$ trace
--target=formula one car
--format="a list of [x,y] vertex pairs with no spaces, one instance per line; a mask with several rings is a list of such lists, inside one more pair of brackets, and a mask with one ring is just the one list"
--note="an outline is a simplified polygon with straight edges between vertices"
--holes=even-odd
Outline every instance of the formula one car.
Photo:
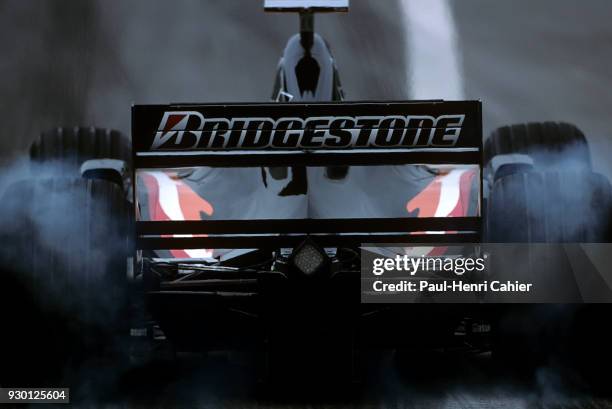
[[[278,366],[322,366],[321,362],[342,361],[351,369],[355,352],[374,347],[408,348],[416,342],[428,345],[457,343],[488,346],[489,324],[493,325],[497,351],[513,350],[493,310],[467,304],[462,306],[360,304],[360,248],[366,243],[393,243],[410,247],[420,245],[429,255],[441,254],[440,243],[598,241],[608,232],[606,223],[591,223],[608,217],[612,195],[609,182],[592,172],[586,138],[574,125],[552,122],[532,123],[499,128],[483,143],[480,101],[406,101],[346,102],[331,50],[313,28],[313,11],[346,11],[347,0],[267,0],[266,10],[300,12],[301,32],[289,40],[279,64],[271,102],[254,104],[195,104],[137,105],[132,108],[132,142],[118,132],[91,128],[58,128],[44,133],[30,147],[32,163],[61,165],[62,178],[38,178],[21,182],[6,191],[4,205],[31,209],[56,223],[50,230],[55,242],[69,243],[69,256],[62,258],[59,250],[33,246],[32,236],[44,234],[28,210],[10,232],[22,268],[37,272],[38,282],[67,276],[65,288],[82,293],[92,307],[85,324],[129,330],[133,337],[166,338],[179,350],[250,349],[263,352],[269,373]],[[576,216],[572,221],[552,209],[549,203],[561,203]],[[579,180],[585,194],[578,196],[561,181]],[[140,312],[140,319],[126,320],[128,312]],[[87,338],[96,345],[104,342],[102,336]]]

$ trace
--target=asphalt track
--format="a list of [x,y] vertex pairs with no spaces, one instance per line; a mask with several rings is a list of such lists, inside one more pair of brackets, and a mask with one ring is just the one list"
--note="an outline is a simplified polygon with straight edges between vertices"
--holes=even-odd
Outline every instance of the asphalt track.
[[[21,155],[41,129],[64,124],[95,125],[128,131],[131,103],[258,101],[269,99],[277,59],[288,36],[296,30],[296,16],[265,15],[258,0],[213,1],[177,0],[164,2],[139,0],[105,1],[0,0],[0,108],[3,120],[0,129],[0,157],[5,161]],[[612,103],[612,25],[608,24],[612,6],[608,0],[574,1],[570,0],[508,1],[468,0],[438,2],[442,12],[404,3],[417,0],[353,0],[350,14],[317,17],[317,29],[332,45],[348,99],[405,99],[414,96],[433,98],[460,96],[483,100],[485,132],[504,124],[529,121],[560,120],[576,123],[588,136],[596,170],[612,177],[612,125],[609,120]],[[454,408],[501,407],[611,407],[610,402],[573,392],[562,375],[545,367],[527,380],[511,378],[488,368],[487,357],[459,357],[437,365],[446,369],[428,384],[418,373],[405,378],[389,372],[383,387],[378,386],[362,400],[368,406]],[[164,408],[172,406],[174,399],[185,399],[195,407],[248,406],[248,384],[242,382],[240,368],[230,364],[228,376],[217,376],[218,357],[209,362],[188,363],[158,379],[136,396]],[[294,407],[333,406],[330,402],[292,403]],[[282,403],[259,403],[256,407],[281,407]],[[441,21],[451,21],[452,27],[435,26]],[[425,30],[416,30],[408,24],[421,24]],[[339,403],[352,408],[354,403]]]

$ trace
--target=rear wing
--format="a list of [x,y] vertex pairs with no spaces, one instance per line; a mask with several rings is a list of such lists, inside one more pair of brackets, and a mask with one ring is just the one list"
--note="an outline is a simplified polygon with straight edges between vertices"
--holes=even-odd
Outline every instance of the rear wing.
[[[480,171],[479,209],[482,201],[482,134],[481,103],[477,101],[416,101],[412,102],[358,102],[298,104],[294,103],[137,105],[132,107],[132,140],[134,172],[141,168],[228,167],[305,166],[435,164],[479,165]],[[378,242],[385,243],[476,242],[480,240],[481,217],[425,218],[406,218],[346,219],[153,221],[136,221],[136,245],[141,249],[243,248],[290,247],[304,240],[306,236],[316,236],[318,244],[333,246]],[[448,234],[425,234],[434,231]],[[134,202],[136,207],[136,193],[134,188]]]

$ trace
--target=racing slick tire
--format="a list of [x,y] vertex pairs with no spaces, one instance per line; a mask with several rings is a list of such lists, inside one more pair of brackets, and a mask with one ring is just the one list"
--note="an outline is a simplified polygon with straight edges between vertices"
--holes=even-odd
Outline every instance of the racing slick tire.
[[[3,287],[2,301],[14,307],[21,305],[21,312],[8,321],[18,321],[11,332],[6,334],[7,345],[16,344],[6,362],[14,361],[15,366],[24,372],[23,363],[30,362],[35,366],[29,373],[35,373],[41,368],[58,370],[105,356],[118,356],[122,354],[124,335],[128,333],[128,321],[125,317],[128,286],[126,270],[129,245],[127,233],[129,208],[123,192],[117,185],[106,181],[77,178],[51,178],[47,179],[28,179],[12,184],[5,190],[0,203],[3,244],[1,251],[4,278],[13,285]],[[11,333],[17,334],[11,342]],[[58,374],[43,374],[51,377]]]
[[[534,171],[511,174],[497,180],[494,185],[487,204],[485,241],[498,243],[602,243],[610,241],[612,221],[612,187],[605,177],[586,170],[568,172]],[[494,357],[501,363],[515,369],[529,370],[548,365],[556,365],[562,368],[580,369],[581,374],[585,379],[592,373],[599,373],[594,368],[607,368],[612,361],[612,355],[606,346],[612,343],[611,329],[605,324],[612,312],[607,304],[499,304],[494,307],[492,350]],[[546,262],[559,261],[559,268],[553,268],[560,281],[567,262],[552,256]],[[587,379],[590,385],[599,386],[591,379]]]
[[122,160],[129,166],[131,162],[131,147],[129,138],[120,132],[115,130],[91,127],[57,127],[41,133],[37,139],[32,142],[29,152],[31,160],[36,163],[47,162],[60,162],[69,169],[77,170],[85,160],[106,158]]
[[486,221],[487,240],[491,242],[522,243],[539,242],[543,243],[582,242],[604,242],[610,238],[610,214],[612,199],[612,189],[607,179],[601,175],[585,170],[568,172],[532,171],[510,174],[496,181],[487,202]]
[[536,167],[545,168],[558,166],[565,167],[569,165],[583,167],[591,170],[591,159],[587,141],[583,133],[575,125],[563,122],[537,122],[518,124],[500,127],[491,133],[484,143],[484,167],[496,156],[508,154],[525,154],[531,156]]

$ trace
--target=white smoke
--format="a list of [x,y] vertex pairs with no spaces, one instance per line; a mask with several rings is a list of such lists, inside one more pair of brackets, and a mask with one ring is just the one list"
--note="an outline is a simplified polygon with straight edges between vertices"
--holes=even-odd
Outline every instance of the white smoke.
[[[12,383],[22,379],[22,386],[34,381],[40,384],[48,379],[70,385],[78,383],[81,396],[99,396],[116,383],[121,370],[127,365],[127,360],[116,360],[128,351],[127,338],[121,336],[121,326],[128,318],[122,301],[125,289],[116,278],[125,277],[125,269],[127,265],[125,239],[114,227],[118,221],[102,206],[92,202],[88,191],[70,188],[72,182],[80,180],[78,173],[59,163],[34,164],[25,158],[19,158],[0,170],[0,268],[3,278],[1,299],[8,304],[12,312],[5,322],[19,325],[24,319],[28,323],[26,329],[7,333],[5,337],[6,344],[14,346],[2,361],[6,363],[0,371],[1,378]],[[109,277],[109,271],[118,276]],[[25,358],[31,356],[34,362]]]

